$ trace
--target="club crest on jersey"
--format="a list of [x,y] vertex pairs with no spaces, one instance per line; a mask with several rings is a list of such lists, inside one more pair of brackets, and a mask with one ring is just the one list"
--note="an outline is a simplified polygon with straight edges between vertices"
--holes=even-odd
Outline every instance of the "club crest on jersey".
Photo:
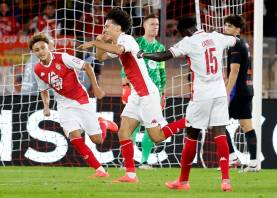
[[44,71],[43,73],[42,71],[40,74],[41,77],[44,77],[45,75]]
[[61,69],[61,65],[58,63],[57,62],[55,66],[56,68],[56,69],[60,70]]

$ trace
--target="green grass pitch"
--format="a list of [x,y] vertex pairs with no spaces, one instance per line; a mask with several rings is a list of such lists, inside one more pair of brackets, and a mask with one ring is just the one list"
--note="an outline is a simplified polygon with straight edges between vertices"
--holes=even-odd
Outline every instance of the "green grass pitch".
[[76,167],[6,167],[0,167],[0,198],[36,198],[40,197],[44,198],[62,198],[60,197],[69,198],[73,197],[80,198],[145,198],[149,197],[154,198],[161,198],[166,197],[170,198],[199,197],[207,198],[212,197],[222,197],[226,198],[231,197],[237,198],[241,197],[245,198],[247,197],[256,198],[277,197],[277,170],[263,170],[258,173],[240,173],[235,169],[231,170],[231,175],[233,192],[220,192],[220,172],[214,169],[192,168],[190,181],[191,187],[191,191],[182,191],[170,190],[165,187],[164,183],[169,180],[173,180],[177,178],[179,174],[179,168],[157,168],[153,170],[137,170],[140,181],[138,184],[130,184],[112,183],[112,180],[124,174],[123,169],[108,168],[111,177],[107,179],[88,179],[95,171],[87,167],[82,168]]

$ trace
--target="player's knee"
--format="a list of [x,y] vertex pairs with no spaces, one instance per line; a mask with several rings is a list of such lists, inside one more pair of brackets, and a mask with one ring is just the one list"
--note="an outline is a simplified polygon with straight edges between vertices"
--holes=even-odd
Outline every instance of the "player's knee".
[[243,132],[247,132],[252,130],[253,128],[251,119],[243,119],[245,120],[240,120],[240,126]]
[[130,135],[126,129],[122,128],[120,128],[118,132],[118,136],[119,140],[124,140],[130,138]]
[[162,131],[160,126],[158,124],[158,126],[150,128],[147,128],[147,131],[150,138],[154,144],[158,144],[164,140],[165,140],[165,137],[163,131]]
[[103,141],[102,136],[103,135],[92,135],[94,136],[90,136],[91,141],[96,144],[102,144]]
[[252,125],[245,123],[241,124],[240,125],[240,126],[243,132],[247,132],[253,129],[252,126]]
[[78,130],[76,131],[69,132],[69,139],[71,140],[72,139],[81,137],[81,132]]
[[245,133],[254,129],[253,128],[252,126],[242,126],[244,127],[241,126],[243,132]]

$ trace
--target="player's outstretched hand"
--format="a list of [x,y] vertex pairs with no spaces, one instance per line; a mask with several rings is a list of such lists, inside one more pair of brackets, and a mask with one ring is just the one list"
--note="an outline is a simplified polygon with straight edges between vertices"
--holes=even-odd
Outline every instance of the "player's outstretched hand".
[[143,54],[144,52],[145,51],[141,50],[137,53],[137,58],[143,58]]
[[102,89],[98,88],[95,88],[97,89],[93,89],[94,96],[98,99],[102,99],[105,95],[105,93]]
[[48,116],[50,116],[50,112],[49,108],[44,108],[43,111],[44,116],[50,117]]
[[77,47],[77,49],[84,50],[90,48],[94,46],[94,41],[89,41],[91,42],[85,42],[85,43],[80,45],[80,46]]

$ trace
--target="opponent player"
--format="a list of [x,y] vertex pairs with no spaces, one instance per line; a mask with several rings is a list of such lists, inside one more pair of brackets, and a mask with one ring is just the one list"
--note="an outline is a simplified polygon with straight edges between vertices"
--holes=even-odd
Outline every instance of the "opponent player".
[[[158,52],[165,51],[165,47],[161,43],[156,40],[156,36],[158,35],[159,29],[159,21],[158,17],[154,14],[150,14],[144,18],[143,24],[144,30],[144,35],[140,37],[136,38],[136,40],[139,45],[140,49],[146,52]],[[166,77],[165,62],[156,62],[148,59],[144,59],[147,69],[148,73],[150,77],[158,88],[161,99],[162,108],[165,104],[164,90],[166,83]],[[141,163],[142,165],[138,168],[145,169],[150,169],[152,168],[147,162],[153,146],[153,143],[148,134],[145,130],[144,133],[141,144],[142,150],[142,156]],[[123,88],[122,102],[126,104],[130,93],[129,89],[131,89],[123,67],[122,68],[121,73]],[[136,134],[140,131],[141,127],[140,124],[133,133],[131,137],[135,145],[136,142]]]
[[96,172],[93,177],[108,177],[108,174],[85,143],[81,135],[83,129],[88,134],[92,142],[100,145],[106,137],[107,123],[100,122],[102,132],[100,129],[95,112],[93,111],[92,104],[89,100],[88,94],[77,78],[76,70],[84,69],[86,72],[93,86],[93,92],[96,97],[100,99],[104,96],[104,92],[99,87],[96,81],[95,75],[90,65],[79,59],[66,53],[54,53],[49,50],[49,40],[46,35],[41,33],[33,36],[29,42],[29,48],[38,58],[40,62],[35,65],[34,71],[38,84],[44,106],[43,111],[45,116],[50,116],[49,103],[49,96],[48,89],[53,88],[57,102],[57,108],[59,115],[61,124],[67,137],[68,137],[75,148],[82,156],[90,166],[96,169]]
[[114,8],[107,15],[104,30],[104,35],[99,36],[96,41],[87,42],[80,46],[81,49],[86,49],[95,46],[97,50],[97,60],[104,60],[110,56],[119,58],[126,73],[126,75],[133,88],[127,103],[121,115],[121,125],[119,131],[119,139],[127,173],[114,182],[129,182],[133,183],[138,181],[135,170],[134,155],[134,147],[130,136],[138,125],[140,123],[145,126],[153,142],[158,143],[164,140],[170,136],[180,131],[185,127],[185,118],[181,119],[169,125],[163,117],[160,102],[160,97],[158,89],[149,76],[143,59],[139,59],[135,56],[139,50],[138,44],[132,36],[125,34],[131,26],[130,16],[124,11],[118,8]]
[[[226,87],[228,96],[230,97],[229,112],[230,118],[238,119],[242,130],[245,134],[247,145],[250,155],[250,161],[248,165],[244,170],[246,172],[253,172],[258,171],[256,155],[257,155],[257,139],[255,131],[252,125],[252,100],[254,93],[253,88],[252,73],[252,69],[248,44],[244,40],[240,39],[239,45],[237,45],[228,49],[227,68],[227,73],[228,79]],[[244,20],[241,16],[237,15],[232,15],[224,18],[224,29],[225,33],[240,38],[240,33],[244,26]],[[239,161],[235,153],[231,140],[230,135],[226,129],[226,134],[228,138],[228,142],[230,150],[230,155],[229,157],[233,164]]]
[[228,104],[225,85],[222,73],[222,60],[223,50],[228,47],[236,45],[236,38],[232,36],[226,36],[217,32],[207,33],[202,30],[197,30],[195,19],[191,17],[185,17],[179,21],[177,28],[180,33],[184,38],[168,50],[164,52],[154,53],[146,53],[142,52],[138,53],[138,57],[148,58],[157,61],[164,61],[174,57],[187,56],[190,67],[192,71],[192,84],[191,89],[192,95],[186,111],[187,127],[187,136],[185,139],[185,145],[182,153],[181,162],[181,176],[175,181],[166,183],[166,186],[171,189],[181,189],[190,190],[189,180],[189,176],[191,165],[196,153],[197,140],[201,129],[211,127],[215,142],[217,146],[218,159],[222,174],[221,183],[221,189],[224,191],[232,191],[229,176],[229,168],[228,164],[229,150],[225,133],[225,126],[228,122],[229,118],[228,111]]

